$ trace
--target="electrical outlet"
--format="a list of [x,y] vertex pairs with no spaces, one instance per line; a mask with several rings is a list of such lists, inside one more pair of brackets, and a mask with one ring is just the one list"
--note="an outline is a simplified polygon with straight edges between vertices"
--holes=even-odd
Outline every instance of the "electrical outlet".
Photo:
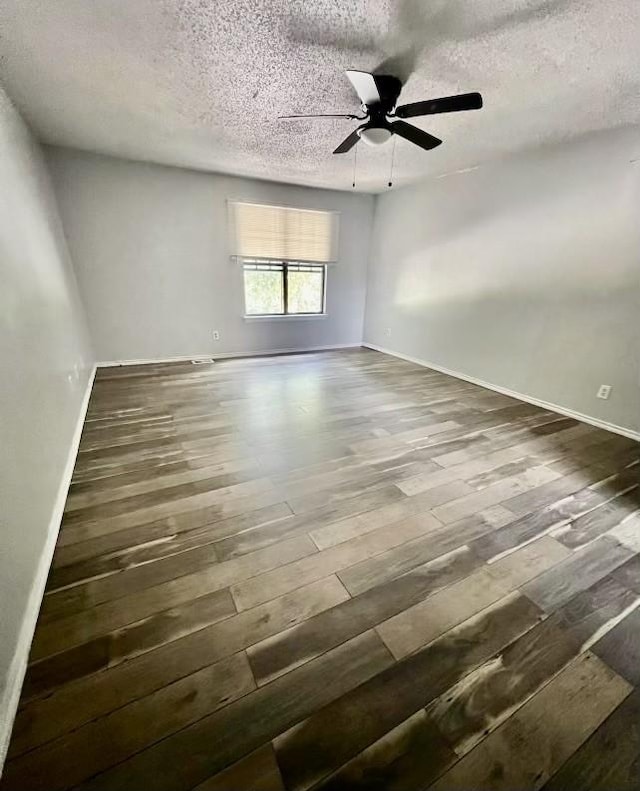
[[384,334],[386,337],[390,337],[391,335],[391,328],[385,328],[384,333]]
[[597,397],[601,399],[607,399],[610,397],[612,386],[604,384],[599,387],[597,393]]
[[219,341],[220,339],[220,332],[216,330],[214,330],[213,333],[213,338],[215,341]]

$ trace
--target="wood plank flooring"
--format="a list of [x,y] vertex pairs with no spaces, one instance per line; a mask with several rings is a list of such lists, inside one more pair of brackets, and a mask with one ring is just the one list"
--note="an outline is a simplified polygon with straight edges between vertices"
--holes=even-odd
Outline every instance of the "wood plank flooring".
[[365,349],[200,364],[181,363],[100,369],[97,376],[0,789],[4,791],[124,791],[305,791],[309,789],[603,789],[619,791],[640,788],[640,456],[638,443],[418,366]]

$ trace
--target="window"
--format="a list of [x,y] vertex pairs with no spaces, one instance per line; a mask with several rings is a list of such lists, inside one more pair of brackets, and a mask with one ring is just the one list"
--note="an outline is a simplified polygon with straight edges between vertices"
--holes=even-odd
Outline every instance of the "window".
[[326,266],[320,265],[286,262],[276,263],[264,260],[243,259],[243,267],[245,302],[245,315],[250,316],[298,315],[315,315],[324,313]]
[[232,257],[242,266],[243,273],[246,316],[311,316],[325,313],[327,265],[336,263],[337,257],[338,223],[339,215],[335,212],[229,201],[230,243]]

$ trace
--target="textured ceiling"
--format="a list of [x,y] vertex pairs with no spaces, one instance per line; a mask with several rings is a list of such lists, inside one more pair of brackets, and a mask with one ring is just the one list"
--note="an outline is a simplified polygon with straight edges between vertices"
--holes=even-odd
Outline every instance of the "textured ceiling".
[[[445,140],[441,147],[427,153],[398,138],[395,153],[394,185],[474,166],[495,157],[607,128],[640,122],[640,1],[630,0],[0,0],[0,80],[42,140],[126,157],[317,186],[351,189],[354,155],[332,156],[331,151],[355,126],[349,120],[277,121],[277,114],[339,111],[358,112],[358,103],[342,70],[348,67],[394,73],[404,79],[403,102],[477,90],[484,95],[484,110],[417,120],[417,124]],[[387,187],[392,144],[373,149],[358,145],[357,189],[379,192]]]

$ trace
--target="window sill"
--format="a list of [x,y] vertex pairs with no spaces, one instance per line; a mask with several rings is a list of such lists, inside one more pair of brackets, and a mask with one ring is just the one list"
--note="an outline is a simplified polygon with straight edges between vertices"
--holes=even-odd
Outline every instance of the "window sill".
[[305,321],[323,319],[327,318],[327,313],[311,314],[297,314],[283,315],[279,314],[271,315],[246,315],[243,317],[245,321],[252,322],[275,321],[290,321],[303,320]]

